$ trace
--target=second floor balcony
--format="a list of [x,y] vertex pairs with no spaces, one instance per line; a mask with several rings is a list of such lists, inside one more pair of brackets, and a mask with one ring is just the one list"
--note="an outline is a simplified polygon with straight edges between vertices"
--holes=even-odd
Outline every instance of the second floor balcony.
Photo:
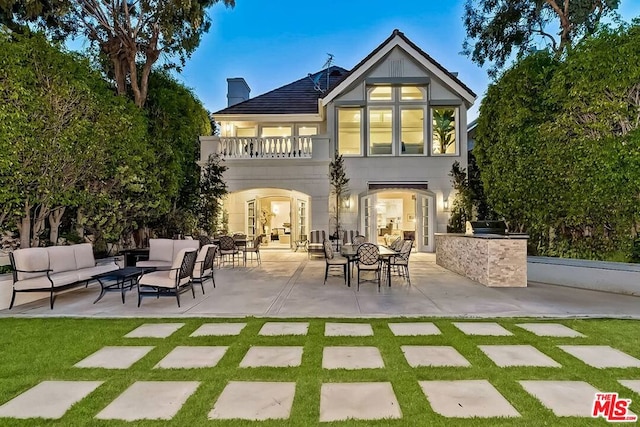
[[218,154],[225,159],[249,159],[254,158],[258,159],[277,158],[312,158],[312,153],[313,145],[311,136],[289,136],[287,137],[220,137],[219,150]]
[[321,136],[298,136],[276,137],[232,137],[206,136],[200,138],[201,146],[201,160],[205,162],[210,154],[217,154],[225,160],[258,160],[281,159],[328,159],[328,138]]

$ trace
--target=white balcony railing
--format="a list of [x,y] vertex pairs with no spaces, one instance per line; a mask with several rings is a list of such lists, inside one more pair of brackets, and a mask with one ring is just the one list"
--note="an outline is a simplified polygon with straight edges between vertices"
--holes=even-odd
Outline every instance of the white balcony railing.
[[218,153],[222,158],[229,159],[256,159],[279,158],[312,158],[312,136],[292,136],[290,137],[267,137],[263,138],[251,137],[220,137],[220,143],[218,146]]

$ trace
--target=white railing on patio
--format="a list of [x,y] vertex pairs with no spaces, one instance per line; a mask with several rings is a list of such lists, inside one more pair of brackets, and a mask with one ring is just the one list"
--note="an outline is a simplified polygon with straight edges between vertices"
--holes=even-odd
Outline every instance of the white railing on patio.
[[267,137],[263,138],[251,137],[220,137],[220,143],[218,147],[218,153],[222,158],[229,159],[249,159],[286,158],[312,158],[312,136],[292,136],[290,137]]

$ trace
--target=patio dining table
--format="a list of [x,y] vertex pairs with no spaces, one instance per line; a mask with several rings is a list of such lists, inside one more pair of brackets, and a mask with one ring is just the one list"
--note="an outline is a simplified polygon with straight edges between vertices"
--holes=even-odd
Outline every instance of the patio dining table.
[[[351,273],[351,265],[357,261],[357,253],[358,245],[348,244],[341,245],[340,251],[341,255],[348,259],[348,268],[347,283],[350,287]],[[383,245],[378,245],[380,261],[387,264],[387,274],[386,280],[389,287],[391,286],[391,276],[390,261],[391,257],[399,255],[400,253]]]

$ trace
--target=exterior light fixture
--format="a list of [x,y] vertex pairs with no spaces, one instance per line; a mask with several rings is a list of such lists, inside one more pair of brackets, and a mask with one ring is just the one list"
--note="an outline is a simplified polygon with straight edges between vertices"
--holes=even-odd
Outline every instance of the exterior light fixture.
[[447,198],[443,200],[443,209],[446,210],[444,211],[449,210],[449,199]]

